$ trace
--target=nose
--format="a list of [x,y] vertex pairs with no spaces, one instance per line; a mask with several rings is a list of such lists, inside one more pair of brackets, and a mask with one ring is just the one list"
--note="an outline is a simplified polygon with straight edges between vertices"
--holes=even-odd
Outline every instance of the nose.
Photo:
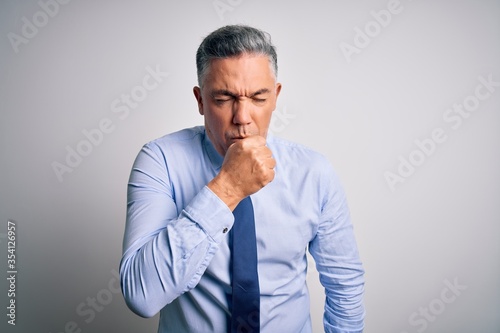
[[237,100],[233,105],[233,123],[236,125],[247,125],[251,123],[252,122],[251,113],[251,106],[249,101],[245,100]]

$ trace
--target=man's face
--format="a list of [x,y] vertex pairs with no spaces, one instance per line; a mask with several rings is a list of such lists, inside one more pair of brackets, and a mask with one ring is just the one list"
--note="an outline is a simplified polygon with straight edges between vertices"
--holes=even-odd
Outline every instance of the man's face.
[[206,132],[219,153],[224,156],[229,146],[238,140],[254,135],[259,135],[266,138],[272,113],[276,106],[276,101],[282,85],[277,83],[272,70],[267,56],[252,54],[244,54],[237,57],[212,60],[202,85],[202,89],[196,86],[193,90],[198,103],[200,114],[204,116]]

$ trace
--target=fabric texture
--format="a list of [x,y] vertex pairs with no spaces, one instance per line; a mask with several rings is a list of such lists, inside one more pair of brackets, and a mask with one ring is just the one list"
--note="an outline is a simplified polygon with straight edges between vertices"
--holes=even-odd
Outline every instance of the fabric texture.
[[[127,217],[120,270],[122,289],[127,305],[140,316],[150,317],[160,312],[159,333],[227,332],[230,309],[227,295],[232,293],[231,279],[229,230],[233,227],[234,217],[231,211],[206,185],[219,171],[223,160],[207,137],[204,127],[200,126],[170,134],[146,144],[139,153],[134,163],[128,184]],[[309,296],[306,280],[308,264],[307,249],[313,258],[326,294],[324,317],[325,332],[359,332],[363,330],[365,312],[362,300],[364,289],[364,272],[359,256],[344,192],[334,171],[325,157],[303,146],[268,135],[267,143],[276,161],[275,180],[251,196],[255,222],[260,293],[260,331],[264,333],[312,333]]]

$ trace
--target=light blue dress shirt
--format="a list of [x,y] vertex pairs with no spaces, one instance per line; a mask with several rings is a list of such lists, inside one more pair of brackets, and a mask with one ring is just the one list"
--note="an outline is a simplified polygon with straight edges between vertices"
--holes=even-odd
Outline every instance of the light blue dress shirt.
[[[120,269],[122,289],[127,305],[140,316],[149,317],[160,312],[159,333],[225,333],[229,316],[227,298],[231,291],[228,238],[234,219],[231,211],[206,185],[219,172],[223,159],[214,148],[203,127],[195,127],[167,135],[145,145],[138,155],[132,169],[128,186],[127,218]],[[251,197],[254,206],[257,242],[259,280],[261,295],[261,333],[311,333],[309,294],[306,283],[307,263],[306,254],[307,248],[314,258],[326,296],[324,320],[325,332],[359,332],[363,330],[365,312],[362,300],[364,289],[364,272],[358,254],[345,195],[333,170],[325,157],[302,146],[268,135],[267,143],[277,163],[274,180]]]

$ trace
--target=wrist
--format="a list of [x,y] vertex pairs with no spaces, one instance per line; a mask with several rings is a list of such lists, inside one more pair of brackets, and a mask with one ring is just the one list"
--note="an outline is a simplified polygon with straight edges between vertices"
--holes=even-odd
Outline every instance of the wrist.
[[231,183],[224,179],[224,177],[219,174],[208,183],[207,187],[225,203],[232,212],[238,203],[245,197],[235,191],[235,187],[230,184]]

